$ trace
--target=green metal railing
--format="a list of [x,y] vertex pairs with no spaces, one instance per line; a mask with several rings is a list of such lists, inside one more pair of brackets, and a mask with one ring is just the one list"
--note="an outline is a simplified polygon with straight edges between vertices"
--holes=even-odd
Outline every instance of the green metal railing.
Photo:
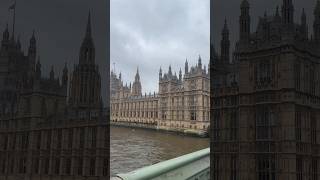
[[114,180],[173,180],[210,180],[210,147],[196,152],[185,155],[172,159],[162,162],[149,166],[139,169],[133,171],[128,173],[122,174],[117,174],[116,177],[112,178]]

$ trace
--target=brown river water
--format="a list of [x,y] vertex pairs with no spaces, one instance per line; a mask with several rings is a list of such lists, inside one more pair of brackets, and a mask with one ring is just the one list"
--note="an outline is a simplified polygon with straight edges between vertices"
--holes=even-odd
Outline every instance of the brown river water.
[[139,129],[120,127],[111,126],[110,140],[110,151],[111,155],[110,160],[110,168],[112,176],[119,173],[125,173],[142,167],[147,166],[166,160],[170,159],[199,150],[209,147],[209,138],[203,138],[193,137],[153,130]]

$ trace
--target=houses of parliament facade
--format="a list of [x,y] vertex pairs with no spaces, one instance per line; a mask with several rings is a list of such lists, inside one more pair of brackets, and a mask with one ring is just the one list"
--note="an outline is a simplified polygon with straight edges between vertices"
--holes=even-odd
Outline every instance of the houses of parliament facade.
[[232,179],[251,180],[316,180],[320,179],[320,91],[320,4],[318,0],[314,9],[313,33],[310,37],[306,14],[303,9],[299,23],[294,22],[294,5],[292,0],[283,0],[282,8],[276,8],[272,15],[265,14],[259,18],[258,25],[254,32],[251,32],[251,24],[250,5],[248,0],[243,0],[241,4],[241,13],[239,17],[239,39],[236,44],[235,51],[230,54],[230,45],[228,24],[227,19],[223,28],[219,54],[211,47],[210,71],[211,75],[210,83],[211,101],[211,180],[218,180]]
[[180,68],[179,74],[173,73],[171,65],[166,73],[160,68],[158,78],[159,76],[159,90],[158,92],[142,94],[142,84],[140,80],[140,76],[138,68],[134,78],[134,82],[129,84],[124,84],[120,73],[118,77],[113,70],[111,73],[110,80],[111,103],[110,101],[111,113],[111,122],[121,122],[131,124],[144,124],[153,126],[158,129],[181,132],[185,133],[198,134],[198,135],[207,133],[209,126],[210,113],[209,94],[209,73],[205,65],[202,64],[201,56],[199,56],[197,64],[189,68],[188,60],[185,61],[184,75],[182,74],[182,70]]
[[9,33],[8,24],[4,31],[1,42],[0,57],[0,179],[7,180],[34,179],[50,180],[87,179],[96,180],[109,177],[109,144],[106,114],[104,114],[101,96],[101,79],[98,66],[95,61],[95,49],[91,27],[91,17],[89,13],[85,35],[81,44],[78,63],[74,67],[73,72],[69,74],[67,66],[63,69],[61,78],[57,76],[53,66],[48,78],[44,77],[41,71],[41,60],[37,55],[37,39],[34,31],[30,41],[27,54],[22,50],[20,40],[14,36],[14,33]]

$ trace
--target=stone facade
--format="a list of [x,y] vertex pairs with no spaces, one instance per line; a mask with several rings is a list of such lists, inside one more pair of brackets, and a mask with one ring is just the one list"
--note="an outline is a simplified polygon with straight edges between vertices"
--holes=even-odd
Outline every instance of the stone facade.
[[[108,178],[109,170],[109,141],[106,116],[101,102],[100,75],[94,58],[95,49],[91,34],[90,16],[89,15],[86,34],[81,47],[79,61],[70,77],[67,66],[63,69],[61,80],[55,74],[53,66],[48,79],[42,76],[40,58],[36,61],[37,51],[35,32],[31,37],[27,56],[21,49],[20,40],[9,34],[8,28],[4,31],[1,45],[0,56],[0,152],[0,179],[14,180],[19,179],[48,179],[52,180],[69,179],[97,179]],[[88,99],[83,98],[85,95]]]
[[250,25],[250,8],[248,0],[244,0],[241,4],[241,13],[239,23],[240,38],[236,45],[232,61],[228,60],[230,46],[228,26],[226,22],[222,32],[221,49],[221,55],[217,54],[212,46],[211,53],[210,70],[212,74],[211,85],[212,104],[211,109],[211,180],[231,179],[264,180],[277,180],[288,179],[292,180],[319,179],[320,166],[319,162],[320,124],[318,120],[320,115],[320,31],[320,4],[318,0],[314,13],[315,17],[314,24],[313,37],[309,38],[306,16],[303,10],[300,24],[294,23],[294,8],[292,0],[283,0],[282,14],[277,7],[274,14],[270,16],[266,14],[260,18],[256,31],[251,32]]
[[179,71],[179,75],[173,74],[170,65],[167,73],[162,74],[162,70],[160,67],[159,76],[159,92],[142,95],[139,71],[137,71],[133,85],[123,85],[120,72],[119,78],[114,72],[111,72],[111,120],[115,121],[152,124],[158,126],[156,128],[182,132],[207,132],[209,125],[210,110],[209,105],[209,75],[205,67],[202,64],[200,55],[196,66],[188,68],[188,62],[185,63],[185,73],[182,77],[182,70]]

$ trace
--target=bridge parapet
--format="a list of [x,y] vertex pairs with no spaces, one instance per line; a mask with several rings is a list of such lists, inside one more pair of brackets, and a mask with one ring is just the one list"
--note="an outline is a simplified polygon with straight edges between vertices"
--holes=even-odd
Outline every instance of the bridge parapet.
[[128,173],[121,174],[117,174],[116,177],[111,178],[111,180],[210,180],[210,147],[199,151],[188,154],[172,159],[165,161],[149,166],[138,169]]

